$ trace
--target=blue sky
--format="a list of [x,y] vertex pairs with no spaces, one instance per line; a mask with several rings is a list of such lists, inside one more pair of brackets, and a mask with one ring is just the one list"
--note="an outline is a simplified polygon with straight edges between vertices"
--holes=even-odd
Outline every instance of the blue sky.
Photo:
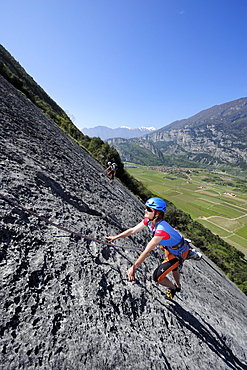
[[4,0],[0,0],[1,24],[1,43],[34,79],[70,116],[79,129],[101,125],[115,128],[123,125],[131,127],[150,126],[160,128],[176,120],[186,118],[212,106],[247,96],[247,0]]

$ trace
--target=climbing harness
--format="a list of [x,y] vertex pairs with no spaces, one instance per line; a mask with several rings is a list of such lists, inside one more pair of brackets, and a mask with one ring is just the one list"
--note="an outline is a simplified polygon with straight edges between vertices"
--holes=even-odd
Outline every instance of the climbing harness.
[[11,199],[1,193],[0,192],[0,196],[6,201],[11,203],[25,211],[48,223],[57,228],[65,231],[85,239],[96,242],[102,244],[115,247],[118,248],[130,249],[135,250],[139,250],[143,251],[143,249],[142,248],[132,247],[122,246],[103,241],[98,240],[91,237],[86,236],[78,232],[73,231],[67,228],[57,224],[49,220],[42,216],[41,216],[34,212],[28,209]]

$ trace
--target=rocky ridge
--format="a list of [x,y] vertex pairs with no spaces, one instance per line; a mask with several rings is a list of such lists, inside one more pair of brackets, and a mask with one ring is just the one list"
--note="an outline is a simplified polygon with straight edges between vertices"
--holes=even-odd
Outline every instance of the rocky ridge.
[[[233,134],[225,132],[223,126],[222,128],[214,124],[210,125],[208,124],[205,126],[200,126],[196,128],[189,128],[189,127],[182,129],[159,132],[147,137],[149,141],[151,139],[154,143],[158,142],[173,143],[170,147],[170,150],[167,150],[167,145],[165,150],[160,150],[165,154],[172,154],[176,153],[181,154],[184,152],[196,154],[201,153],[205,153],[226,163],[237,163],[240,161],[247,161],[247,145]],[[178,151],[179,147],[183,150]]]
[[[148,150],[161,159],[162,154],[175,156],[181,155],[193,161],[199,153],[200,158],[204,163],[215,164],[219,162],[234,164],[243,162],[247,162],[247,98],[244,98],[207,109],[187,119],[174,122],[160,129],[137,138],[130,139],[125,142],[125,146],[129,143],[133,143],[142,147],[147,148],[147,143],[150,143]],[[121,155],[122,160],[129,161],[128,152],[122,144],[122,140],[118,138],[113,139],[109,139],[108,143],[116,148]],[[133,156],[132,161],[138,163]]]
[[[185,261],[182,277],[182,292],[171,302],[164,300],[164,289],[152,282],[152,272],[162,258],[162,252],[152,252],[137,272],[137,284],[128,283],[126,270],[139,254],[134,248],[144,246],[151,236],[146,230],[130,238],[120,239],[118,244],[134,249],[116,248],[85,239],[55,227],[5,200],[0,196],[0,217],[1,337],[1,368],[8,369],[175,369],[247,369],[246,346],[247,333],[246,322],[247,297],[205,256],[200,262]],[[142,220],[144,205],[117,180],[113,186],[100,174],[104,169],[34,105],[0,76],[0,122],[1,182],[0,193],[43,217],[67,228],[102,241],[106,235],[114,235]]]

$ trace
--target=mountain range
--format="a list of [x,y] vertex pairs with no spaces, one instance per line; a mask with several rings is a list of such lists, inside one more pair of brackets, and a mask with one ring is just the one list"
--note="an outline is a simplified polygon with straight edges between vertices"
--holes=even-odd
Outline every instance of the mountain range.
[[[0,270],[1,282],[0,317],[1,337],[0,348],[2,369],[11,370],[17,369],[124,370],[128,369],[139,370],[181,370],[196,369],[243,370],[247,368],[246,340],[247,336],[246,317],[247,298],[211,260],[204,255],[200,261],[185,261],[181,275],[182,291],[170,302],[164,298],[164,287],[156,285],[152,278],[152,272],[164,257],[162,251],[153,251],[138,269],[136,275],[137,281],[134,285],[127,280],[126,270],[130,267],[150,239],[150,233],[146,229],[136,235],[123,239],[116,245],[104,244],[106,236],[120,233],[143,219],[145,205],[117,179],[113,185],[101,174],[105,168],[66,133],[34,103],[0,75],[0,167],[1,171],[0,208]],[[228,257],[232,262],[232,254]]]
[[81,130],[83,134],[87,135],[91,137],[99,137],[103,140],[105,140],[111,138],[115,138],[119,137],[127,139],[137,137],[139,137],[156,130],[154,127],[146,127],[132,128],[124,126],[120,126],[120,127],[114,129],[104,126],[95,126],[97,127],[89,128],[84,128]]
[[189,118],[174,122],[160,129],[144,135],[138,138],[127,139],[119,138],[108,139],[108,143],[116,148],[120,154],[123,161],[128,161],[143,164],[155,164],[157,165],[170,163],[171,158],[200,163],[218,165],[226,163],[234,164],[243,168],[247,168],[247,98],[242,98],[229,102],[204,110]]

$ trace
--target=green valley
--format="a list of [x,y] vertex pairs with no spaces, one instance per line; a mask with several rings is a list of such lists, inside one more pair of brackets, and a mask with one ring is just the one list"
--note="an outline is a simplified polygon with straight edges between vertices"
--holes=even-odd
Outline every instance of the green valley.
[[200,223],[212,232],[242,252],[247,256],[247,181],[239,176],[229,175],[225,173],[213,171],[209,172],[204,169],[187,169],[137,166],[129,167],[126,163],[125,168],[135,178],[143,183],[147,189],[158,196],[173,203],[176,207],[189,214],[192,218]]

